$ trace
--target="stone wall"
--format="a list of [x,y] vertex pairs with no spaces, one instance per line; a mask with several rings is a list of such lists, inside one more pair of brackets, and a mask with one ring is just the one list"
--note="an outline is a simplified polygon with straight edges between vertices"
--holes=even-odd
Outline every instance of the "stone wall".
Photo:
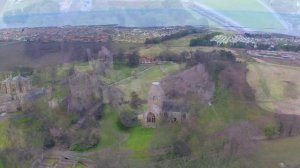
[[15,112],[19,110],[20,108],[20,102],[16,100],[15,101],[11,101],[4,103],[3,102],[0,106],[0,113],[6,113]]

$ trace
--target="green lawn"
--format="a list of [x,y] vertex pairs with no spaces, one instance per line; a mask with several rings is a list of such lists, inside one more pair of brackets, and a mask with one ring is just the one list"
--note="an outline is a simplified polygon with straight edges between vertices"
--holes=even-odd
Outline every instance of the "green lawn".
[[121,80],[125,78],[127,78],[138,72],[142,71],[150,67],[152,65],[141,65],[137,67],[130,67],[123,65],[115,65],[115,67],[107,76],[103,77],[100,78],[105,82],[109,84],[120,81]]
[[47,164],[52,165],[56,164],[59,160],[58,159],[50,158],[46,161]]
[[[0,123],[0,149],[2,149],[9,146],[9,141],[7,136],[7,132],[8,120],[1,120]],[[0,166],[1,168],[1,163]]]
[[151,83],[155,81],[159,81],[165,76],[180,69],[183,65],[168,63],[169,64],[159,65],[154,65],[152,68],[138,74],[136,78],[131,78],[127,80],[123,81],[117,85],[124,93],[127,100],[130,98],[130,94],[134,91],[137,92],[142,99],[146,99]]
[[83,164],[77,163],[75,166],[75,168],[86,168]]
[[124,147],[127,149],[133,150],[134,151],[134,155],[138,157],[144,157],[148,155],[148,150],[150,146],[150,144],[153,138],[155,129],[149,128],[143,128],[142,126],[138,126],[129,130],[129,136],[127,140],[124,144]]
[[147,155],[148,149],[149,146],[153,136],[154,136],[154,129],[150,129],[144,128],[141,126],[137,126],[126,131],[121,129],[118,124],[118,113],[111,108],[106,106],[105,110],[105,114],[103,118],[102,118],[100,122],[101,126],[101,134],[100,132],[101,139],[99,144],[95,150],[97,150],[109,147],[120,147],[117,145],[121,145],[123,148],[134,151],[134,156],[141,157],[143,157]]
[[230,92],[225,90],[221,90],[223,91],[216,91],[216,97],[217,97],[211,106],[206,107],[206,108],[201,110],[199,116],[199,124],[204,127],[206,127],[206,131],[212,133],[219,130],[223,129],[229,123],[242,120],[254,120],[263,115],[264,111],[257,106],[253,104],[247,104],[247,103],[240,100],[240,99]]
[[156,44],[152,45],[147,45],[146,47],[142,47],[139,52],[141,56],[159,56],[159,54],[167,49],[168,48],[164,45],[160,44]]
[[118,113],[111,108],[111,107],[106,106],[105,109],[105,113],[103,118],[101,119],[100,124],[101,129],[100,136],[100,142],[97,147],[97,149],[105,148],[111,146],[115,145],[123,139],[126,135],[126,133],[122,131],[118,125]]

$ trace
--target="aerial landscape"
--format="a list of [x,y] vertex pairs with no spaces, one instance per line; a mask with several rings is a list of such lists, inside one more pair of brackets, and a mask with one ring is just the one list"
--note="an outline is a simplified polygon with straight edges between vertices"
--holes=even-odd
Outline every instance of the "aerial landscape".
[[176,168],[300,168],[300,0],[294,0],[108,0],[1,0],[0,7],[0,168]]

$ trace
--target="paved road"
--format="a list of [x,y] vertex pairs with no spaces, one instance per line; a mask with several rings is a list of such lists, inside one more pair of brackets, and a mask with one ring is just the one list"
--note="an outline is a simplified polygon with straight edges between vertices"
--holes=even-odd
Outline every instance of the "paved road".
[[221,25],[225,28],[231,30],[233,30],[239,32],[249,31],[249,28],[244,27],[240,24],[230,18],[229,18],[210,8],[198,2],[186,1],[184,4],[186,7],[201,15],[206,17],[217,23]]

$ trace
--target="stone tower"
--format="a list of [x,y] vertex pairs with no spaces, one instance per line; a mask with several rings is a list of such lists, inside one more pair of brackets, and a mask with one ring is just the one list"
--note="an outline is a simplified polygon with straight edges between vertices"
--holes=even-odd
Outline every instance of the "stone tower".
[[148,110],[139,117],[144,127],[156,127],[157,123],[160,121],[163,116],[162,108],[164,100],[165,97],[164,92],[159,82],[153,82],[150,89],[148,96]]

